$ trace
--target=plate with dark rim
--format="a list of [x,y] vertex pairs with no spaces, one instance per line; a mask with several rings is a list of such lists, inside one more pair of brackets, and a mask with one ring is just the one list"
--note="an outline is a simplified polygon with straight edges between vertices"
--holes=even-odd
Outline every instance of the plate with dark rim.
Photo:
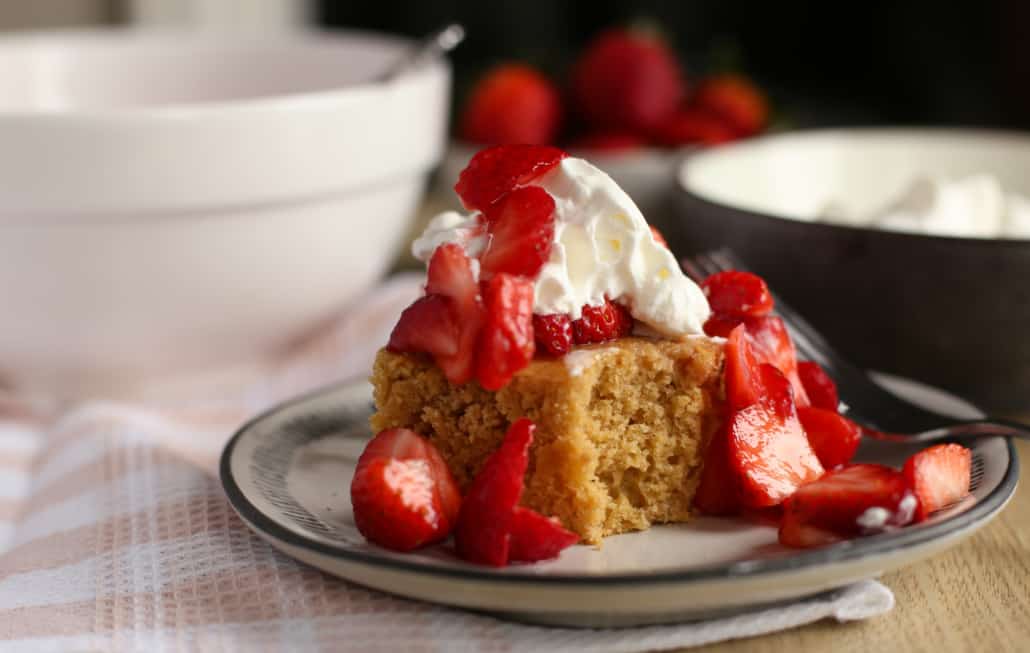
[[[804,551],[779,546],[775,527],[733,519],[699,517],[686,524],[667,525],[607,538],[600,548],[577,544],[554,561],[492,569],[458,561],[449,542],[404,555],[367,543],[355,528],[349,500],[349,486],[355,462],[369,436],[368,418],[373,408],[369,383],[362,381],[333,386],[282,404],[245,424],[228,442],[220,463],[221,480],[232,506],[251,529],[287,555],[349,581],[397,595],[534,623],[570,626],[625,626],[698,620],[831,591],[923,559],[952,546],[984,526],[1001,511],[1014,492],[1019,472],[1015,448],[1003,437],[984,437],[967,443],[974,452],[971,496],[920,524],[894,531]],[[945,392],[896,377],[878,376],[885,387],[917,404],[960,418],[979,416],[977,409]],[[855,459],[898,467],[919,447],[865,441]]]

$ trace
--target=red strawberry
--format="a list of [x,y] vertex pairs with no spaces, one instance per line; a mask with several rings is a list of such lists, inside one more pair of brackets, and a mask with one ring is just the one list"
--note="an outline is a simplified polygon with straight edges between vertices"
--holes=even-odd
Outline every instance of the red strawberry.
[[522,494],[526,469],[528,465],[528,453],[535,427],[530,420],[523,418],[516,421],[509,429],[500,447],[486,461],[472,482],[462,503],[455,531],[455,545],[459,557],[468,561],[502,567],[508,563],[514,510]]
[[492,69],[476,84],[467,102],[461,119],[460,132],[463,139],[470,142],[484,144],[547,144],[553,142],[557,135],[562,113],[560,93],[553,83],[533,68],[520,64],[503,64]]
[[819,478],[823,473],[823,468],[808,442],[795,410],[789,382],[775,367],[765,364],[760,367],[764,391],[757,402],[731,415],[729,426],[729,458],[741,481],[743,503],[749,507],[763,507],[777,505],[790,496],[800,487]]
[[704,514],[722,516],[739,514],[742,508],[741,503],[739,483],[734,469],[730,464],[728,444],[729,432],[724,428],[716,432],[708,446],[698,487],[694,497],[694,506]]
[[573,336],[572,331],[572,321],[568,315],[560,314],[551,314],[547,315],[533,315],[533,322],[535,338],[538,350],[542,349],[551,356],[562,356],[571,350]]
[[427,293],[447,297],[454,321],[458,328],[458,345],[455,354],[436,353],[433,359],[452,383],[461,384],[471,380],[474,370],[474,357],[475,346],[485,315],[477,284],[473,275],[470,261],[462,248],[456,244],[448,243],[437,248],[430,260],[427,272]]
[[723,119],[737,135],[748,136],[756,134],[764,128],[768,120],[769,110],[767,101],[763,93],[749,80],[739,75],[721,75],[706,79],[699,85],[693,101],[695,106]]
[[509,561],[535,562],[557,557],[562,550],[578,542],[578,535],[564,529],[558,519],[546,517],[532,510],[517,505],[513,511],[509,556]]
[[703,327],[705,333],[710,336],[727,338],[733,329],[742,323],[742,319],[738,317],[727,316],[713,313],[706,322]]
[[729,332],[725,349],[725,383],[727,407],[732,411],[739,411],[758,402],[759,398],[765,391],[757,360],[752,349],[745,327],[740,324]]
[[798,361],[797,366],[798,376],[813,406],[837,412],[839,408],[839,398],[837,388],[834,382],[818,364],[812,361]]
[[485,211],[489,206],[514,189],[528,184],[556,166],[568,154],[555,147],[535,145],[501,145],[480,150],[461,173],[454,189],[467,209]]
[[666,240],[662,234],[657,228],[650,224],[650,229],[652,236],[656,243],[664,247],[668,248],[668,244]]
[[626,131],[643,135],[653,130],[675,111],[684,98],[686,87],[682,71],[674,55],[661,41],[636,33],[619,29],[607,31],[590,44],[572,70],[571,85],[573,97],[580,112],[591,126],[600,130]]
[[604,342],[629,335],[633,327],[633,318],[626,307],[606,299],[604,303],[598,306],[583,306],[580,318],[572,322],[573,339],[576,344],[587,344]]
[[387,347],[390,351],[401,352],[425,352],[435,356],[454,356],[458,351],[461,331],[453,316],[449,299],[438,295],[429,295],[419,299],[403,311],[391,334]]
[[476,352],[476,377],[482,387],[488,390],[495,391],[505,386],[514,374],[525,367],[532,360],[535,350],[532,316],[533,300],[533,283],[526,278],[500,273],[484,282],[482,293],[486,311],[486,319],[480,334]]
[[795,401],[798,406],[805,406],[811,403],[797,373],[797,360],[794,346],[781,318],[771,315],[745,318],[744,322],[758,361],[773,364],[787,377],[793,389]]
[[747,317],[752,316],[757,317],[769,314],[773,309],[773,298],[763,278],[749,272],[730,270],[711,275],[702,282],[702,287],[713,313],[725,316]]
[[906,461],[903,471],[904,479],[920,502],[915,517],[916,521],[921,521],[927,518],[929,514],[948,506],[964,498],[970,490],[972,455],[970,450],[958,444],[940,444],[916,453]]
[[555,203],[550,194],[542,188],[535,186],[526,186],[510,192],[487,210],[489,244],[480,259],[482,271],[487,275],[501,273],[535,277],[550,255],[554,233],[554,217]]
[[390,429],[380,433],[369,442],[359,459],[351,485],[351,498],[355,522],[359,530],[368,540],[390,549],[406,551],[446,538],[457,521],[461,500],[458,488],[443,459],[433,445],[412,431],[405,429]]
[[697,144],[707,146],[714,146],[733,141],[738,137],[732,126],[719,116],[704,110],[690,107],[679,110],[666,118],[653,132],[655,141],[662,145],[673,147]]
[[862,430],[858,425],[834,411],[810,406],[798,408],[798,416],[808,438],[810,444],[825,469],[832,469],[850,462],[861,440]]
[[826,473],[821,479],[800,488],[784,503],[784,514],[779,533],[780,542],[786,546],[801,547],[817,546],[852,537],[884,531],[910,523],[918,501],[907,488],[902,474],[896,470],[881,465],[856,464]]
[[646,145],[646,141],[639,136],[628,132],[599,132],[584,136],[574,141],[570,147],[574,149],[588,150],[595,153],[625,153],[641,149]]

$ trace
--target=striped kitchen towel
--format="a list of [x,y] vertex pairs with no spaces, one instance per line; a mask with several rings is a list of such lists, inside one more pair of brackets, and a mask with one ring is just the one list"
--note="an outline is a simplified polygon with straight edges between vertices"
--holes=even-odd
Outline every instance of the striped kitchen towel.
[[0,398],[0,651],[258,651],[262,650],[419,651],[486,650],[511,651],[643,650],[682,647],[779,630],[825,618],[862,619],[888,611],[894,599],[884,586],[869,580],[838,593],[750,614],[685,625],[619,630],[571,630],[526,626],[386,595],[332,578],[276,552],[248,530],[228,506],[214,472],[222,443],[245,418],[287,397],[345,377],[366,375],[376,348],[384,342],[398,314],[420,291],[421,278],[403,275],[382,285],[318,336],[255,368],[259,374],[228,384],[223,376],[150,389],[132,403],[94,399],[70,405],[12,394]]

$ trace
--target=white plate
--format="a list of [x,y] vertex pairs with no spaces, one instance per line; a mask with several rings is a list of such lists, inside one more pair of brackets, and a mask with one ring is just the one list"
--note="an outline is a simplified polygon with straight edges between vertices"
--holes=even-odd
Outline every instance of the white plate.
[[[255,532],[288,555],[350,581],[398,595],[539,623],[578,626],[621,626],[693,620],[828,591],[905,565],[948,548],[983,526],[1001,510],[1015,490],[1019,466],[1013,446],[1001,437],[982,438],[969,444],[975,453],[972,497],[919,525],[804,552],[779,546],[775,528],[734,519],[700,518],[688,523],[606,538],[602,549],[575,545],[554,561],[495,570],[458,561],[447,544],[408,554],[393,553],[366,542],[354,526],[348,490],[355,462],[370,434],[367,419],[372,408],[368,383],[360,382],[330,388],[280,406],[246,424],[227,445],[221,461],[221,479],[233,507]],[[912,382],[884,377],[883,382],[893,391],[928,408],[962,417],[978,416],[976,409],[945,393]],[[899,466],[917,448],[866,441],[857,459]]]

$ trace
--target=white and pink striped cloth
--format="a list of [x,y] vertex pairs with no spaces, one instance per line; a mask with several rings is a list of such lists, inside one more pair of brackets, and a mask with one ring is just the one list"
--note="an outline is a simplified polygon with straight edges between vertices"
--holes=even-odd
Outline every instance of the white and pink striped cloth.
[[222,444],[244,419],[282,399],[332,381],[366,374],[377,346],[384,342],[400,310],[419,293],[421,279],[408,275],[388,281],[317,337],[254,369],[259,373],[229,384],[208,378],[142,393],[143,399],[133,404],[96,400],[68,404],[9,395],[0,399],[0,651],[248,651],[271,650],[436,651],[637,650],[681,647],[774,631],[825,618],[862,619],[888,611],[894,601],[888,589],[870,580],[836,596],[705,623],[615,631],[587,631],[531,627],[396,598],[340,581],[279,554],[247,530],[226,502],[214,472]]

